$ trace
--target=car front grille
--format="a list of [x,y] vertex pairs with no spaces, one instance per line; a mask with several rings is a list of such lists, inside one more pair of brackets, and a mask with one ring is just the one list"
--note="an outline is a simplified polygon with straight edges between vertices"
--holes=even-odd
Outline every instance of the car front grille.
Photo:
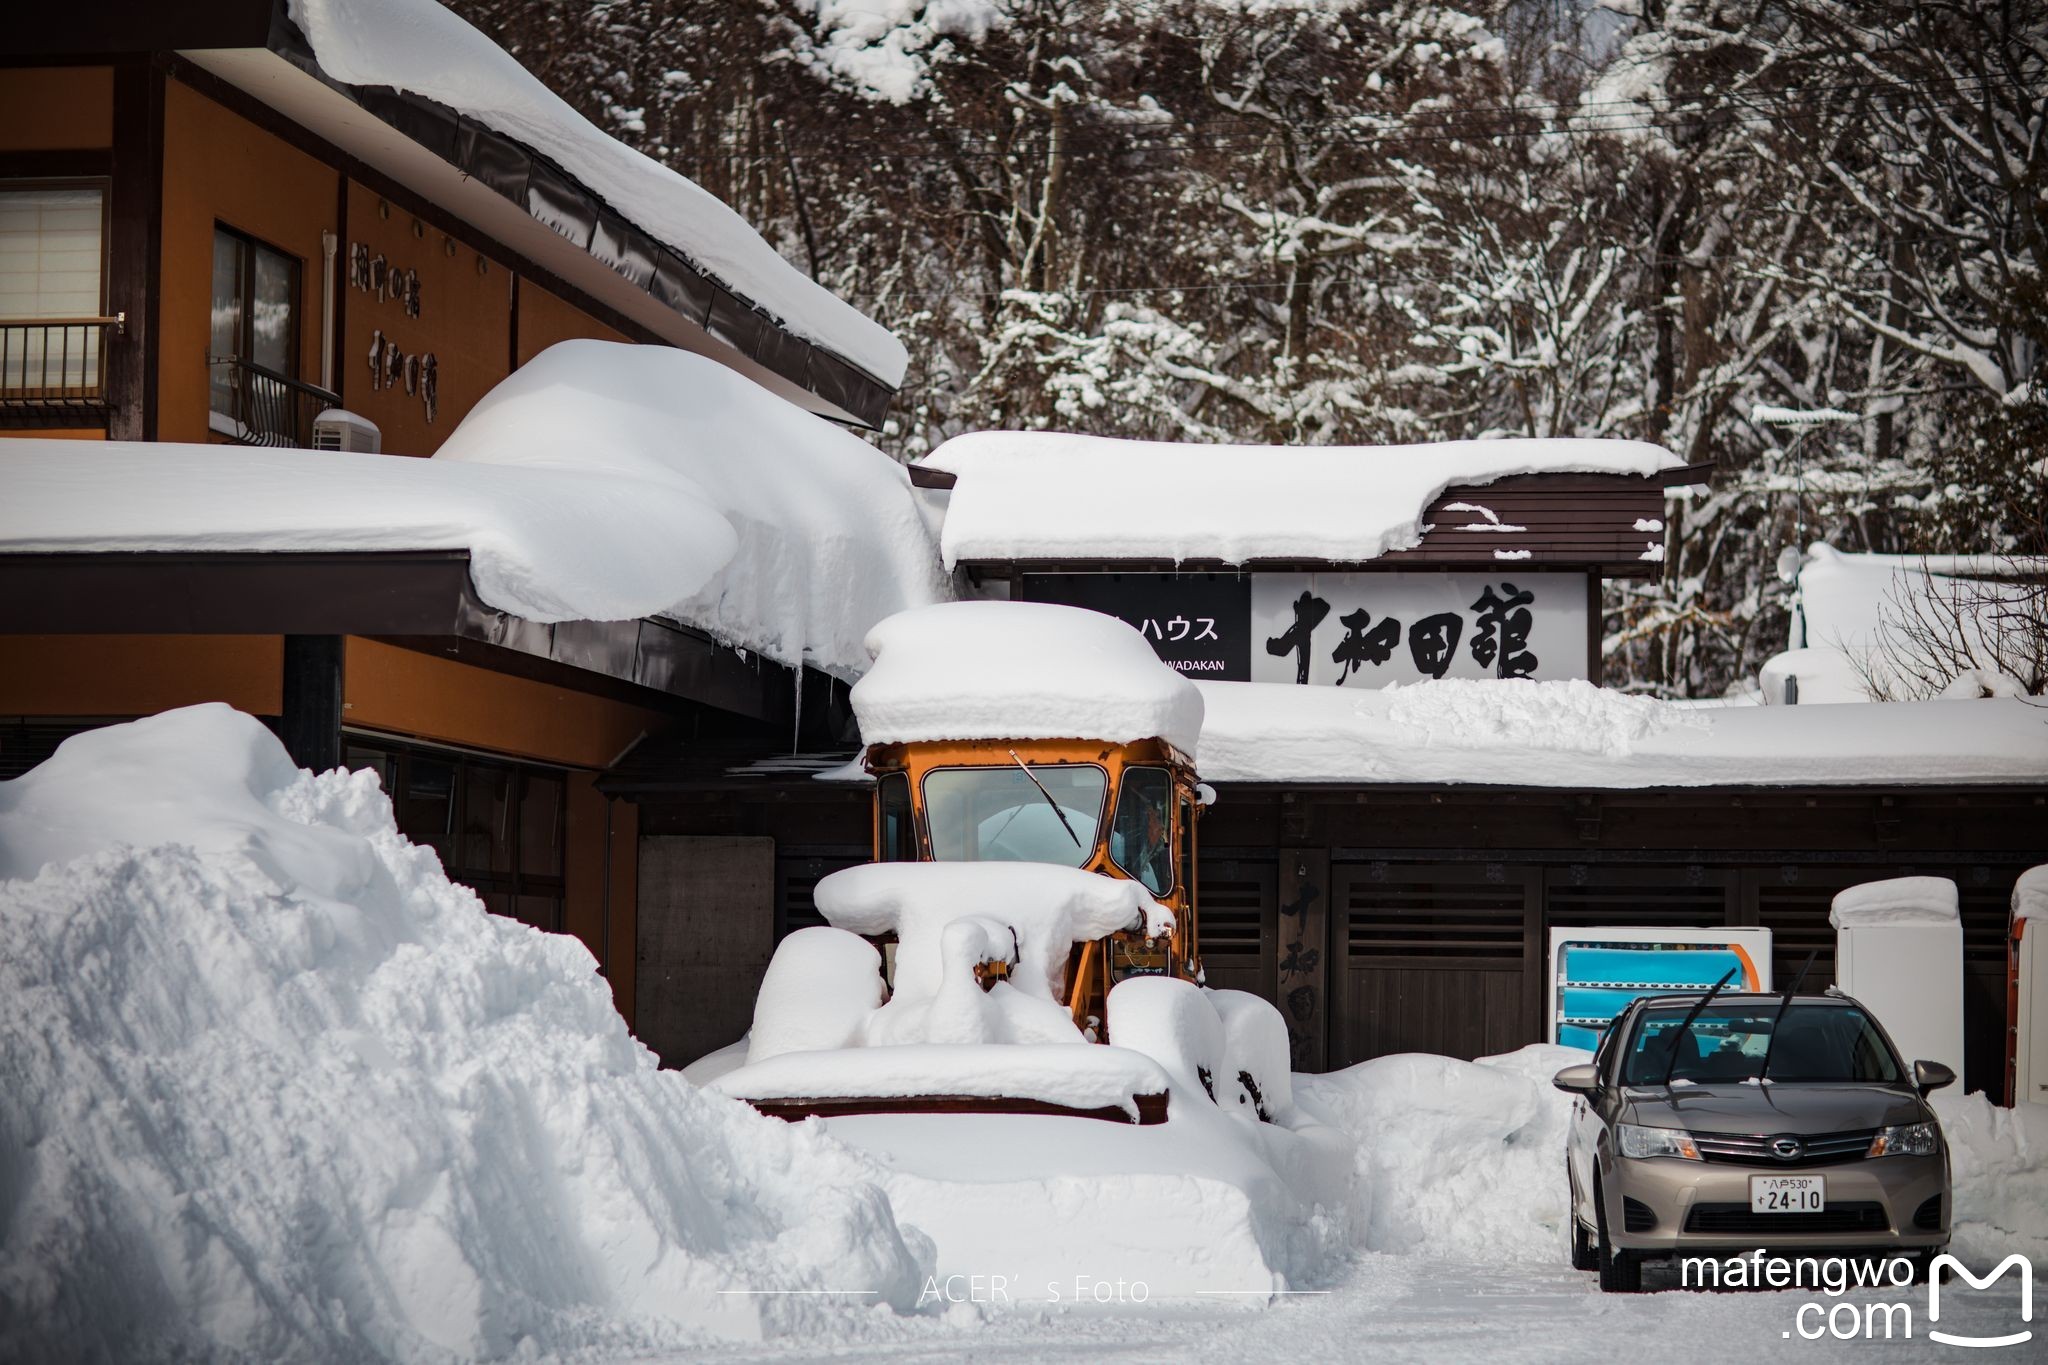
[[1695,1132],[1692,1136],[1703,1160],[1784,1169],[1837,1164],[1863,1159],[1877,1134],[1877,1129],[1863,1129],[1821,1134],[1788,1134],[1802,1144],[1802,1155],[1790,1160],[1781,1159],[1771,1151],[1771,1144],[1780,1135]]
[[1695,1204],[1688,1214],[1685,1224],[1686,1232],[1715,1235],[1752,1235],[1887,1232],[1890,1227],[1883,1204],[1876,1202],[1844,1202],[1829,1205],[1824,1211],[1812,1213],[1756,1213],[1747,1204],[1723,1203]]

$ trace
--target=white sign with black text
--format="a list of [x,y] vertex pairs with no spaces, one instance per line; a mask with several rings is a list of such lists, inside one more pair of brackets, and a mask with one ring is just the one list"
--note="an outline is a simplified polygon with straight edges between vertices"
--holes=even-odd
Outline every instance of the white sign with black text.
[[1251,580],[1251,680],[1369,687],[1448,677],[1566,679],[1587,677],[1590,624],[1586,573],[1258,573]]

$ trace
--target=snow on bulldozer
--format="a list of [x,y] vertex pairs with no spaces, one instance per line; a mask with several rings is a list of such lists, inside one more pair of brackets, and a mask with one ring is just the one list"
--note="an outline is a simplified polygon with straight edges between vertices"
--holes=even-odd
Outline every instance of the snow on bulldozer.
[[1292,1105],[1287,1027],[1263,998],[1203,987],[1196,860],[1198,818],[1211,793],[1196,776],[1202,695],[1119,619],[1078,609],[1033,603],[965,602],[918,609],[881,622],[867,640],[875,664],[851,692],[874,788],[874,862],[838,872],[818,883],[814,899],[827,924],[798,930],[778,945],[759,993],[742,1063],[710,1084],[782,1119],[937,1112],[1055,1115],[1155,1126],[1176,1106],[1202,1105],[1251,1122],[1285,1120]]

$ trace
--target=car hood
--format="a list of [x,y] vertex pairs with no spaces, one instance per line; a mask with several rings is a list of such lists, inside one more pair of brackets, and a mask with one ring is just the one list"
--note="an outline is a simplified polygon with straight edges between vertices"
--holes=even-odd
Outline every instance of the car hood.
[[1690,1129],[1694,1131],[1757,1134],[1805,1134],[1846,1131],[1917,1122],[1929,1117],[1920,1098],[1909,1089],[1871,1085],[1774,1083],[1767,1085],[1721,1084],[1627,1089],[1625,1093],[1632,1121],[1650,1126]]

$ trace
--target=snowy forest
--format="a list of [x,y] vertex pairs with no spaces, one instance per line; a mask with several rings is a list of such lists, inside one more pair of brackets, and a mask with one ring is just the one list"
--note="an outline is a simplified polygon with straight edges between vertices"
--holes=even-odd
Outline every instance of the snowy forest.
[[2048,304],[2042,275],[2048,194],[2048,4],[2003,0],[1049,0],[451,0],[453,6],[603,128],[723,196],[795,262],[905,340],[912,368],[879,443],[907,460],[963,429],[1021,426],[1195,442],[1374,444],[1497,435],[1643,437],[1716,469],[1711,485],[1672,507],[1664,582],[1610,587],[1605,626],[1608,681],[1653,695],[1708,696],[1742,684],[1787,636],[1782,552],[1803,537],[1851,550],[2024,554],[2048,551]]

